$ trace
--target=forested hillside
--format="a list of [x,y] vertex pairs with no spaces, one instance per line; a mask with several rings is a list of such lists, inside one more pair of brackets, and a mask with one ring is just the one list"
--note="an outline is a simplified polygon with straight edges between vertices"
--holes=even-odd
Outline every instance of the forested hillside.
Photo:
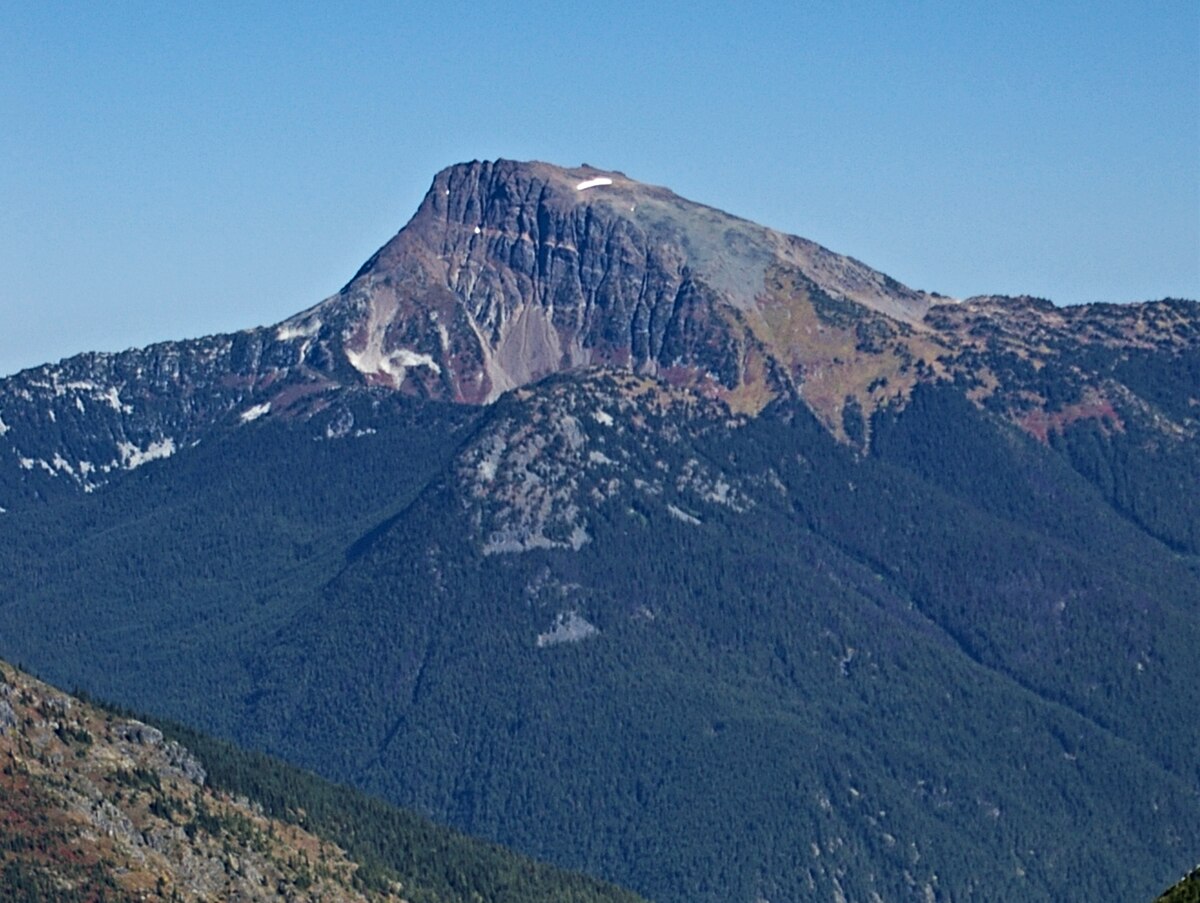
[[[1161,679],[1191,681],[1198,630],[1196,565],[1135,526],[1057,452],[962,404],[952,391],[919,393],[903,416],[875,418],[875,454],[859,456],[794,407],[732,422],[717,406],[660,392],[651,382],[598,379],[558,382],[492,407],[480,421],[451,417],[420,429],[429,409],[405,403],[359,438],[325,439],[322,424],[250,427],[79,503],[83,513],[103,507],[107,530],[63,537],[63,509],[45,508],[9,546],[8,568],[35,590],[8,604],[20,638],[64,680],[209,728],[547,859],[622,880],[656,899],[783,896],[839,886],[846,895],[902,895],[907,873],[916,888],[997,889],[1032,900],[1117,887],[1148,897],[1191,852],[1186,829],[1197,805],[1191,694],[1162,692]],[[530,546],[520,554],[486,552],[500,537]],[[287,493],[255,490],[286,474]]]

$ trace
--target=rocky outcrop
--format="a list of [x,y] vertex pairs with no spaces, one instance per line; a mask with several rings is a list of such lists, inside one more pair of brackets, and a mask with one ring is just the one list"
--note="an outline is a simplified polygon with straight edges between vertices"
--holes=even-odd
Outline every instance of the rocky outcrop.
[[137,900],[188,900],[401,901],[397,894],[360,891],[353,886],[357,866],[338,847],[294,825],[265,817],[261,808],[206,788],[203,767],[187,750],[142,722],[120,719],[65,696],[22,673],[0,664],[0,762],[0,895],[9,898]]

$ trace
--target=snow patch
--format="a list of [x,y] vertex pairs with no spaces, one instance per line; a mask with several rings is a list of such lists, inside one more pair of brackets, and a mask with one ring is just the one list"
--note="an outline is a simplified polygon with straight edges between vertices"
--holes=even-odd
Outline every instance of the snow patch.
[[398,363],[401,367],[424,366],[439,374],[441,371],[440,367],[429,354],[413,352],[407,349],[399,349],[388,356],[388,361]]
[[593,414],[593,418],[602,425],[610,427],[614,425],[614,418],[608,413],[601,409],[597,409]]
[[286,321],[276,329],[276,341],[289,341],[300,338],[314,338],[319,332],[323,324],[319,318],[313,317],[305,322],[293,320]]
[[577,191],[582,191],[596,187],[608,186],[613,184],[613,179],[606,177],[597,177],[591,179],[585,180],[578,183],[575,187]]
[[33,458],[18,457],[18,461],[19,467],[24,470],[32,470],[35,463]]
[[428,354],[415,352],[409,349],[398,349],[386,354],[378,347],[370,344],[360,352],[349,349],[345,350],[346,358],[354,368],[365,375],[373,375],[384,374],[392,378],[397,387],[403,383],[408,368],[421,366],[426,367],[440,375],[441,369],[437,362]]
[[681,521],[696,526],[701,525],[702,521],[698,518],[686,512],[672,504],[667,503],[667,507],[668,511],[672,516]]
[[63,458],[60,454],[56,452],[52,461],[52,463],[55,469],[63,471],[72,476],[76,475],[74,469],[67,460]]
[[121,466],[128,471],[155,460],[168,458],[174,454],[176,450],[175,442],[172,438],[168,437],[160,440],[153,442],[144,450],[131,443],[123,442],[118,443],[117,449],[121,460]]
[[99,396],[100,400],[106,401],[115,412],[122,413],[132,413],[132,407],[122,403],[118,391],[115,387],[109,387],[108,391]]
[[617,463],[602,452],[597,450],[590,450],[588,456],[589,462],[595,464],[610,465],[614,465]]
[[260,404],[256,405],[243,412],[240,416],[240,421],[244,424],[255,420],[270,412],[271,406],[270,402]]
[[4,421],[2,417],[0,417],[0,436],[3,436],[9,432],[10,428]]
[[84,413],[85,409],[81,398],[76,395],[75,402],[75,407],[79,413]]
[[584,618],[575,611],[569,611],[558,614],[549,632],[538,634],[536,644],[538,648],[564,643],[577,642],[600,633],[599,629]]

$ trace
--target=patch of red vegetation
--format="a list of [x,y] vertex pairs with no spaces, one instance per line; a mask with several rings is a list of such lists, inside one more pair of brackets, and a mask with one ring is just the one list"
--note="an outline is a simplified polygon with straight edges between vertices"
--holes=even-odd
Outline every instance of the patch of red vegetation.
[[273,384],[275,383],[279,376],[279,371],[272,370],[269,371],[258,380],[256,388],[261,389],[269,388]]
[[700,375],[696,369],[684,366],[672,366],[663,368],[658,371],[659,378],[674,388],[689,387],[695,385]]
[[10,757],[8,770],[0,784],[0,796],[3,800],[0,810],[0,865],[16,861],[43,872],[69,878],[82,891],[89,891],[87,871],[99,861],[98,856],[79,847],[72,842],[73,830],[69,817],[51,800],[38,791]]
[[330,383],[318,382],[291,385],[285,388],[270,400],[273,411],[278,412],[284,411],[295,403],[312,395],[321,393],[330,387]]
[[1059,410],[1051,412],[1040,410],[1031,411],[1017,418],[1018,425],[1024,430],[1044,444],[1048,444],[1050,433],[1062,433],[1068,426],[1079,421],[1092,420],[1097,421],[1103,426],[1120,432],[1124,432],[1124,423],[1107,398],[1065,406]]

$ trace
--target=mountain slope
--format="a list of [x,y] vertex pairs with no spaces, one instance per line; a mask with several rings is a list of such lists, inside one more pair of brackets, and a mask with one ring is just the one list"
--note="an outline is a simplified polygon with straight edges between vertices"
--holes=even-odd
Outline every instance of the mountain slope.
[[[238,900],[415,901],[487,899],[504,900],[635,900],[634,895],[518,858],[263,757],[245,753],[174,725],[162,730],[66,695],[0,663],[0,753],[4,758],[0,812],[0,888],[6,899],[105,900]],[[202,760],[172,738],[181,737],[202,752]]]
[[[916,894],[1004,887],[1026,899],[1062,899],[1066,889],[1122,888],[1144,897],[1170,877],[1172,857],[1189,858],[1185,828],[1195,813],[1193,695],[1162,688],[1189,685],[1197,627],[1195,575],[1104,503],[1055,453],[1006,424],[920,396],[896,424],[877,423],[880,454],[864,459],[837,442],[809,415],[780,406],[756,418],[731,418],[719,403],[642,378],[597,374],[548,382],[498,402],[414,485],[395,470],[417,428],[387,430],[399,411],[388,410],[376,433],[327,441],[322,423],[252,424],[82,501],[118,515],[102,539],[77,536],[7,608],[10,641],[72,681],[212,728],[555,861],[624,880],[657,899],[790,896],[810,886],[902,900],[910,877]],[[307,554],[293,545],[250,591],[242,564],[224,578],[207,556],[246,535],[247,500],[255,522],[309,525],[315,509],[324,525]],[[142,557],[158,566],[90,581],[105,545],[114,564]],[[287,504],[258,511],[262,493],[243,490],[285,472]],[[953,450],[965,452],[969,474],[994,474],[994,487],[955,472]],[[942,455],[903,446],[940,431]],[[1016,439],[1024,457],[977,457]],[[178,522],[181,490],[204,516]],[[348,494],[353,487],[376,498],[370,516]]]
[[[0,384],[0,418],[13,456],[0,471],[1,650],[65,682],[235,738],[539,856],[619,880],[659,900],[957,899],[974,894],[1049,900],[1152,896],[1194,858],[1189,831],[1200,805],[1196,712],[1200,637],[1200,445],[1200,310],[1185,300],[1061,309],[1029,297],[951,300],[910,290],[857,262],[612,173],[504,161],[456,165],[438,175],[415,217],[337,295],[275,327],[28,371]],[[71,443],[114,466],[84,483]]]

